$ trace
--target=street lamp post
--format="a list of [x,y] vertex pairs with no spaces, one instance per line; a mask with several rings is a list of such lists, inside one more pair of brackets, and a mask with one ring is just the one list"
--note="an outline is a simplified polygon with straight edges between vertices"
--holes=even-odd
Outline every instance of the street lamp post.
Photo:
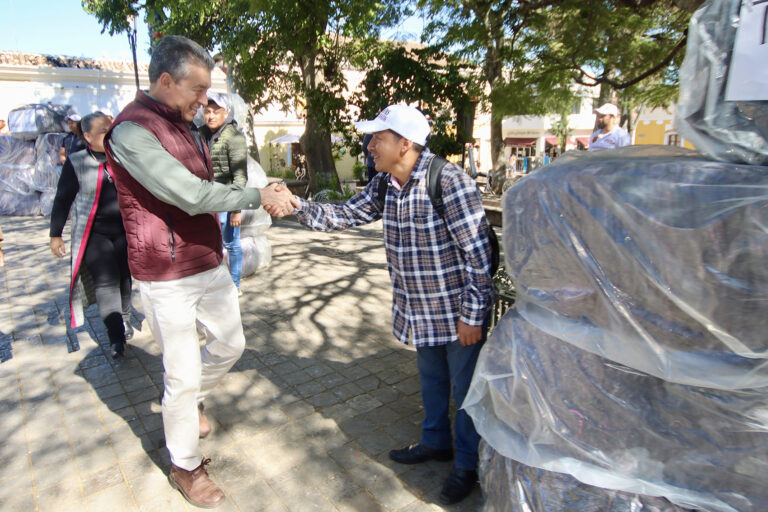
[[132,54],[136,87],[139,91],[140,86],[137,62],[137,48],[136,50],[137,41],[136,16],[129,16],[128,19],[129,28],[127,32],[128,36],[129,44]]

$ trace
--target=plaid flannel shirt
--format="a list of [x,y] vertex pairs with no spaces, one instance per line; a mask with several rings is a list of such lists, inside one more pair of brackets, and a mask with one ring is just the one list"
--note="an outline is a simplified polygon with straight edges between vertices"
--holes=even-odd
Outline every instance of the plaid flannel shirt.
[[[490,273],[491,261],[491,248],[487,233],[488,226],[480,194],[474,181],[457,166],[449,163],[443,170],[441,180],[445,210],[443,218],[433,208],[428,193],[425,174],[434,155],[425,149],[416,163],[409,179],[399,191],[389,182],[391,175],[384,173],[377,174],[363,191],[342,205],[323,204],[300,200],[302,207],[296,214],[301,223],[315,230],[334,231],[369,223],[383,218],[384,241],[389,271],[394,291],[392,311],[393,315],[393,333],[401,342],[408,344],[410,331],[415,347],[444,345],[457,340],[457,325],[459,320],[471,326],[481,326],[493,302],[494,290]],[[386,179],[388,188],[383,212],[378,207],[378,188],[380,179]]]

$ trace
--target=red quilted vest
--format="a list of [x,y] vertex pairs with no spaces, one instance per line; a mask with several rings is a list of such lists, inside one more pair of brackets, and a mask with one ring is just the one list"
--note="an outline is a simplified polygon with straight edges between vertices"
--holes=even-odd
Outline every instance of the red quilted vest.
[[114,159],[109,146],[113,128],[122,122],[133,122],[143,127],[155,136],[170,155],[182,163],[192,174],[206,181],[213,181],[212,163],[207,148],[203,143],[204,155],[200,150],[190,130],[189,126],[176,111],[150,97],[143,92],[138,92],[136,97],[116,118],[105,138],[106,153],[113,173],[128,244],[128,261],[132,276],[143,281],[163,281],[186,277],[217,267],[222,261],[222,239],[217,214],[203,214],[191,216],[180,209],[158,199],[140,184]]

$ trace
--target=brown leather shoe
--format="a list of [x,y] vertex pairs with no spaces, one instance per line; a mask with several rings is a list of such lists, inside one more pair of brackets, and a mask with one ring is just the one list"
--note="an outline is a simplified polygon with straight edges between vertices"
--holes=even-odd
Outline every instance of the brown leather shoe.
[[171,470],[169,476],[169,482],[173,488],[179,490],[188,502],[198,507],[205,508],[214,508],[220,505],[224,501],[225,496],[221,489],[211,480],[204,466],[211,462],[210,458],[203,460],[200,466],[190,471],[185,470],[174,465],[171,466]]
[[205,415],[203,411],[203,405],[199,404],[198,408],[199,412],[199,438],[203,438],[207,437],[210,433],[212,429],[211,424]]

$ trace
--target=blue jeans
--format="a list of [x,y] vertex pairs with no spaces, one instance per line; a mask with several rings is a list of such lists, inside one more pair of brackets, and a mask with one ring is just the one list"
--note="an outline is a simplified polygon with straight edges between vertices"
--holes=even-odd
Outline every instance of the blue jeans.
[[235,285],[239,290],[242,271],[242,249],[240,241],[240,227],[232,227],[230,223],[230,212],[220,212],[219,219],[221,225],[223,241],[223,245],[227,250],[229,257],[229,264],[231,276]]
[[[422,427],[421,444],[432,449],[450,449],[452,445],[451,426],[449,414],[449,406],[451,391],[456,404],[460,407],[464,400],[472,378],[479,353],[487,337],[488,323],[487,318],[483,328],[483,337],[477,344],[465,347],[457,341],[442,346],[417,348],[417,364],[420,377],[425,417]],[[464,410],[460,409],[456,412],[455,425],[455,468],[463,470],[477,470],[479,438],[471,418]]]

